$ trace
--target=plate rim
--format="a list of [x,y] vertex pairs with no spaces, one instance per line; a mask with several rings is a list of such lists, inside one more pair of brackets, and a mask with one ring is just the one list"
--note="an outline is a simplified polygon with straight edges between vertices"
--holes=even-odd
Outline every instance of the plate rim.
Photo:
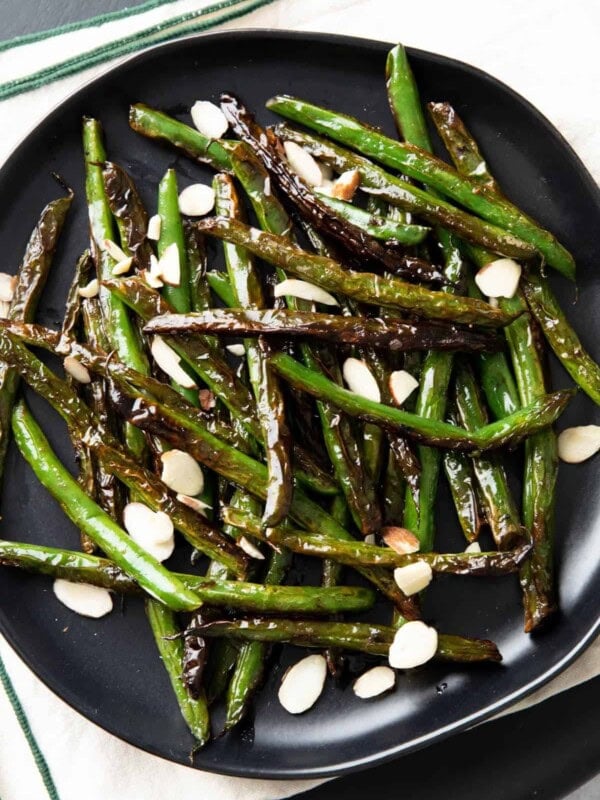
[[[333,778],[381,764],[438,742],[487,720],[538,690],[560,674],[588,648],[600,631],[600,607],[596,620],[579,640],[562,658],[543,673],[508,695],[469,715],[419,737],[395,745],[385,750],[354,759],[338,761],[321,767],[236,769],[235,766],[222,768],[217,764],[192,765],[191,768],[232,777],[287,780]],[[38,130],[67,103],[82,95],[96,83],[137,61],[142,62],[159,51],[175,50],[182,45],[195,41],[221,39],[226,40],[262,38],[289,40],[307,40],[365,48],[378,54],[384,54],[395,42],[325,32],[251,27],[191,34],[169,41],[154,45],[120,60],[84,82],[73,92],[58,102],[32,126],[17,143],[0,166],[0,173],[9,168],[21,149]],[[408,53],[442,65],[449,63],[500,89],[537,118],[550,135],[567,151],[574,162],[579,177],[587,186],[600,208],[600,188],[581,158],[564,136],[544,114],[528,100],[506,83],[480,68],[458,59],[418,48],[406,47]],[[170,758],[151,746],[141,745],[89,716],[82,710],[77,698],[59,690],[54,680],[43,666],[30,663],[23,653],[21,647],[13,642],[7,633],[4,621],[0,614],[0,632],[8,644],[26,666],[53,694],[92,724],[132,746],[170,763],[185,766],[182,762]]]

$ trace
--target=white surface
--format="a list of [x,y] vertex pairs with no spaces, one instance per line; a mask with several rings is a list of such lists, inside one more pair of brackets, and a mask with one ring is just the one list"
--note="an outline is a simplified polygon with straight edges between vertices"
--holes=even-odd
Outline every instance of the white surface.
[[[598,112],[595,100],[600,79],[600,60],[597,56],[600,8],[594,0],[566,3],[562,0],[506,0],[492,4],[469,0],[430,0],[426,8],[421,3],[402,3],[392,0],[282,0],[227,25],[223,29],[247,27],[287,28],[347,34],[391,41],[401,38],[406,44],[465,60],[493,74],[527,97],[561,130],[598,180],[600,176],[600,146],[596,135]],[[289,796],[314,786],[318,781],[277,782],[234,779],[194,771],[142,753],[98,729],[51,694],[18,659],[2,639],[0,649],[56,782],[62,800],[176,800],[187,795],[222,800],[261,800]],[[0,692],[0,795],[3,800],[42,800],[46,795],[4,693]],[[107,69],[105,65],[0,104],[0,164],[17,143],[52,107],[93,76]],[[140,29],[150,15],[142,15],[101,30],[83,31],[18,50],[0,53],[0,80],[5,80],[47,65],[54,58],[71,56],[114,36]],[[545,688],[511,710],[517,710],[596,675],[600,670],[600,642],[596,642],[573,666]],[[152,21],[198,6],[198,0],[183,0],[152,12]]]

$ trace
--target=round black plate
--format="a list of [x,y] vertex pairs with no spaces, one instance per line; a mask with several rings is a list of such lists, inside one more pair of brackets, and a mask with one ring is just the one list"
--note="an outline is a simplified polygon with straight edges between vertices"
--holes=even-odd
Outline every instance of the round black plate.
[[[561,614],[548,632],[534,637],[523,635],[519,592],[514,580],[439,579],[428,592],[425,613],[443,631],[494,638],[505,657],[501,667],[470,669],[438,664],[400,676],[396,693],[368,704],[355,699],[350,686],[329,687],[312,712],[298,718],[289,716],[274,699],[283,670],[301,652],[289,647],[276,652],[267,682],[257,697],[254,720],[239,731],[215,741],[194,759],[201,769],[254,777],[305,777],[340,774],[421,747],[482,720],[531,691],[563,669],[595,635],[599,617],[600,547],[595,463],[561,469],[557,508],[557,555],[560,566]],[[195,37],[150,50],[91,83],[54,111],[20,146],[0,173],[0,249],[5,267],[15,268],[42,205],[58,193],[49,173],[57,171],[77,190],[77,199],[39,315],[44,324],[58,324],[75,257],[85,248],[87,232],[79,122],[83,114],[98,116],[105,126],[110,157],[129,168],[150,208],[154,209],[156,184],[167,167],[175,166],[183,183],[208,178],[209,172],[128,130],[128,104],[139,99],[186,119],[189,107],[197,98],[216,98],[223,89],[239,93],[265,123],[273,120],[263,109],[266,98],[277,92],[288,92],[354,114],[393,133],[384,87],[385,44],[325,35],[252,31]],[[156,653],[140,603],[128,601],[125,609],[97,622],[75,616],[54,599],[49,580],[4,570],[0,584],[0,628],[24,659],[51,688],[84,715],[134,745],[184,764],[192,744]],[[578,258],[580,297],[573,309],[574,288],[560,280],[555,287],[592,351],[600,334],[600,320],[593,310],[599,299],[598,282],[593,280],[599,261],[600,198],[591,178],[565,141],[528,103],[494,79],[464,64],[415,50],[412,61],[424,100],[450,100],[472,128],[507,194],[559,236]],[[4,537],[76,548],[78,535],[12,448],[7,463],[0,534]],[[73,463],[61,422],[38,400],[31,398],[34,410],[62,457]],[[446,497],[440,505],[441,548],[460,550],[462,544]],[[595,407],[579,396],[561,421],[562,425],[598,421]],[[566,382],[557,368],[555,386]]]

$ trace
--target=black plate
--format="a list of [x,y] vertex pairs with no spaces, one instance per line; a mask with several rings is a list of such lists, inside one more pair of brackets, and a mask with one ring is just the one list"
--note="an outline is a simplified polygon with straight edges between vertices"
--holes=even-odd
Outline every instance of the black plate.
[[[258,695],[254,724],[218,740],[197,756],[195,764],[202,769],[254,777],[304,777],[334,775],[414,750],[482,720],[535,689],[563,669],[594,637],[599,617],[600,546],[595,463],[561,469],[558,491],[557,525],[562,613],[551,630],[535,638],[523,635],[519,593],[515,581],[440,578],[428,593],[425,613],[441,630],[495,639],[505,658],[500,668],[461,669],[438,664],[399,677],[396,693],[368,704],[355,699],[350,687],[328,690],[310,714],[290,718],[274,698],[283,671],[301,652],[288,647],[277,653],[266,685]],[[58,324],[74,260],[87,243],[79,126],[83,114],[98,115],[106,127],[109,155],[129,168],[152,209],[156,184],[167,166],[175,166],[183,182],[207,178],[208,172],[130,132],[127,123],[128,103],[139,99],[183,117],[194,99],[216,97],[222,89],[238,92],[266,123],[273,118],[261,110],[267,97],[277,92],[289,92],[352,113],[393,133],[383,79],[386,44],[326,35],[252,31],[195,37],[148,51],[88,85],[52,113],[20,146],[0,173],[0,251],[5,265],[15,268],[30,230],[43,204],[57,194],[49,172],[58,170],[79,194],[45,297],[40,321]],[[126,610],[94,623],[72,614],[54,599],[49,580],[5,570],[0,583],[0,628],[24,659],[53,690],[90,719],[133,744],[177,762],[187,763],[191,742],[154,649],[140,603],[128,601]],[[578,258],[581,298],[571,313],[586,342],[594,344],[600,334],[600,321],[594,311],[600,293],[593,279],[599,260],[600,199],[593,181],[569,146],[539,113],[507,87],[470,66],[414,50],[413,63],[424,100],[450,100],[473,129],[508,195],[557,234]],[[2,536],[71,547],[77,546],[77,534],[13,450],[9,453],[2,504]],[[62,457],[72,462],[62,423],[33,397],[34,410]],[[446,498],[440,505],[441,548],[460,550],[461,541]],[[560,424],[598,421],[596,410],[584,397],[577,397]],[[555,286],[568,309],[575,292],[562,280]],[[558,369],[554,385],[566,382]]]

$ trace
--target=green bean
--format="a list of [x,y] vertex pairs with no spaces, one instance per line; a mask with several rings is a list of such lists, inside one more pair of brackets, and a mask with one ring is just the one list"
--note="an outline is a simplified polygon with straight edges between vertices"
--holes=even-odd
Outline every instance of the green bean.
[[148,223],[148,215],[133,180],[123,168],[111,162],[104,162],[102,173],[105,193],[108,204],[117,224],[122,248],[126,255],[134,257],[137,269],[149,269],[152,250],[146,236]]
[[529,543],[511,551],[479,553],[447,553],[419,552],[401,555],[390,548],[377,546],[357,541],[341,541],[325,534],[308,533],[287,527],[271,528],[266,533],[261,530],[258,518],[250,513],[227,507],[222,509],[222,516],[228,525],[234,525],[260,540],[285,547],[294,552],[334,561],[350,566],[377,566],[391,568],[401,567],[420,562],[428,563],[435,573],[479,576],[500,575],[515,572],[528,556],[531,549]]
[[19,449],[32,468],[38,479],[60,504],[66,515],[94,541],[117,565],[134,578],[147,593],[172,609],[178,611],[191,610],[202,605],[200,598],[142,548],[99,507],[83,490],[55,455],[41,430],[22,401],[15,409],[12,420],[13,432]]
[[470,543],[478,539],[484,520],[480,511],[474,476],[471,461],[467,455],[458,451],[446,451],[443,456],[443,464],[450,488],[461,529],[466,539]]
[[584,348],[578,336],[568,322],[547,281],[531,270],[522,283],[522,288],[531,312],[540,326],[552,350],[575,382],[596,404],[600,404],[600,367]]
[[431,291],[420,286],[406,283],[394,277],[384,278],[371,273],[347,270],[331,259],[304,251],[279,236],[255,229],[236,221],[218,217],[205,219],[198,223],[199,229],[210,235],[245,247],[259,257],[299,277],[313,282],[330,291],[337,292],[361,302],[406,310],[429,318],[490,326],[503,326],[510,322],[511,317],[483,302],[439,292]]
[[[495,455],[478,456],[473,459],[473,469],[480,488],[480,494],[487,521],[497,547],[504,550],[516,544],[524,535],[516,505],[509,487],[504,467]],[[458,367],[455,390],[457,412],[464,427],[468,430],[474,430],[487,424],[487,415],[478,391],[477,383],[473,372],[462,362]]]
[[363,345],[379,349],[388,349],[394,352],[431,349],[477,351],[497,346],[498,340],[493,336],[455,327],[421,323],[411,323],[388,317],[343,316],[311,311],[303,311],[278,308],[261,310],[236,307],[231,309],[207,309],[199,313],[170,314],[153,318],[143,329],[147,333],[184,335],[191,334],[209,334],[253,337],[262,336],[284,336],[322,339],[333,343]]
[[210,723],[206,698],[203,691],[199,693],[199,697],[192,697],[187,690],[181,675],[183,665],[184,647],[184,641],[177,636],[180,632],[175,613],[152,599],[146,601],[146,614],[162,661],[170,681],[182,715],[198,743],[198,747],[203,747],[208,741],[210,737]]
[[417,180],[429,185],[486,220],[507,230],[538,249],[548,264],[569,278],[574,280],[575,264],[572,256],[554,237],[508,201],[462,176],[443,161],[413,145],[398,142],[346,115],[330,111],[298,99],[287,96],[278,96],[266,102],[269,109],[325,135]]
[[319,192],[317,193],[323,203],[346,220],[375,238],[388,242],[396,242],[403,245],[414,245],[423,241],[427,235],[430,229],[424,226],[413,224],[402,224],[386,216],[380,217],[373,215],[359,207]]
[[[33,322],[39,300],[47,279],[62,228],[72,202],[73,195],[71,191],[68,196],[50,202],[43,210],[31,234],[21,263],[17,272],[17,280],[7,318],[14,321]],[[11,418],[20,380],[18,374],[4,364],[0,364],[0,478],[2,477],[10,434]]]
[[[250,380],[254,393],[258,417],[261,428],[268,473],[268,488],[263,520],[266,527],[278,524],[288,514],[293,488],[291,462],[291,438],[285,418],[285,403],[278,379],[270,369],[271,352],[265,341],[260,336],[257,341],[246,340],[244,344]],[[237,307],[256,309],[264,308],[265,303],[259,277],[251,257],[243,247],[225,243],[224,247],[227,270]],[[233,220],[241,218],[239,199],[232,180],[229,176],[221,174],[215,177],[213,184],[216,195],[216,211]]]
[[130,107],[129,116],[129,123],[132,129],[149,138],[169,143],[186,153],[194,160],[209,164],[219,170],[229,171],[230,167],[228,155],[221,141],[208,138],[195,129],[143,104],[139,103]]
[[272,358],[272,367],[294,386],[316,397],[326,399],[347,414],[392,430],[403,431],[410,437],[436,447],[461,449],[472,452],[483,452],[512,443],[546,428],[554,422],[564,409],[573,395],[573,390],[565,390],[539,396],[530,404],[507,417],[469,432],[448,423],[424,417],[378,403],[351,392],[300,364],[287,354],[280,353]]
[[[209,606],[224,607],[250,612],[282,614],[300,613],[322,615],[340,611],[367,611],[373,604],[375,597],[371,590],[358,587],[335,587],[331,588],[266,585],[229,580],[215,575],[200,576],[182,573],[172,573]],[[74,582],[81,582],[104,587],[119,594],[136,595],[144,594],[136,581],[109,559],[79,552],[39,545],[0,540],[0,565],[9,566]]]
[[[310,648],[336,647],[386,657],[396,632],[394,627],[365,623],[354,623],[277,619],[256,617],[247,619],[208,622],[197,629],[203,636],[210,637],[230,636],[245,641],[287,642]],[[492,641],[440,634],[438,640],[437,658],[449,661],[470,662],[501,661],[501,655]],[[196,629],[189,629],[190,634]]]
[[[268,644],[258,641],[241,643],[235,668],[228,688],[226,700],[226,715],[224,730],[230,730],[238,724],[245,716],[254,693],[263,681],[268,655]],[[274,587],[282,582],[291,562],[291,554],[283,550],[279,552],[275,551],[271,553],[269,566],[264,577],[264,585],[270,588]]]
[[[86,192],[90,225],[91,249],[96,266],[97,276],[102,281],[112,278],[112,272],[115,262],[104,248],[104,240],[114,240],[114,228],[112,216],[105,192],[102,170],[102,165],[106,160],[100,123],[95,119],[86,117],[83,121],[83,140],[86,180]],[[102,286],[99,295],[105,321],[107,335],[122,360],[139,372],[148,373],[149,367],[146,357],[142,349],[138,334],[126,308],[120,299]],[[127,427],[126,432],[126,443],[134,454],[141,456],[145,449],[145,438],[140,432]]]
[[[554,582],[553,548],[554,509],[558,459],[557,454],[556,434],[549,428],[532,437],[525,443],[525,467],[523,495],[523,521],[533,542],[534,547],[531,560],[522,568],[520,575],[525,609],[525,630],[530,631],[540,626],[556,610],[556,598]],[[536,347],[531,345],[537,340],[534,331],[522,297],[518,295],[511,299],[501,301],[502,308],[522,314],[506,331],[521,403],[525,404],[542,395],[545,390],[544,370]],[[471,157],[483,163],[476,143],[465,127],[461,123],[461,146],[471,151]],[[440,130],[455,162],[460,167],[465,158],[454,151],[454,141],[441,126]],[[489,254],[476,248],[471,248],[474,261],[479,268],[490,260]],[[486,168],[482,169],[476,180],[483,182],[492,179]]]

